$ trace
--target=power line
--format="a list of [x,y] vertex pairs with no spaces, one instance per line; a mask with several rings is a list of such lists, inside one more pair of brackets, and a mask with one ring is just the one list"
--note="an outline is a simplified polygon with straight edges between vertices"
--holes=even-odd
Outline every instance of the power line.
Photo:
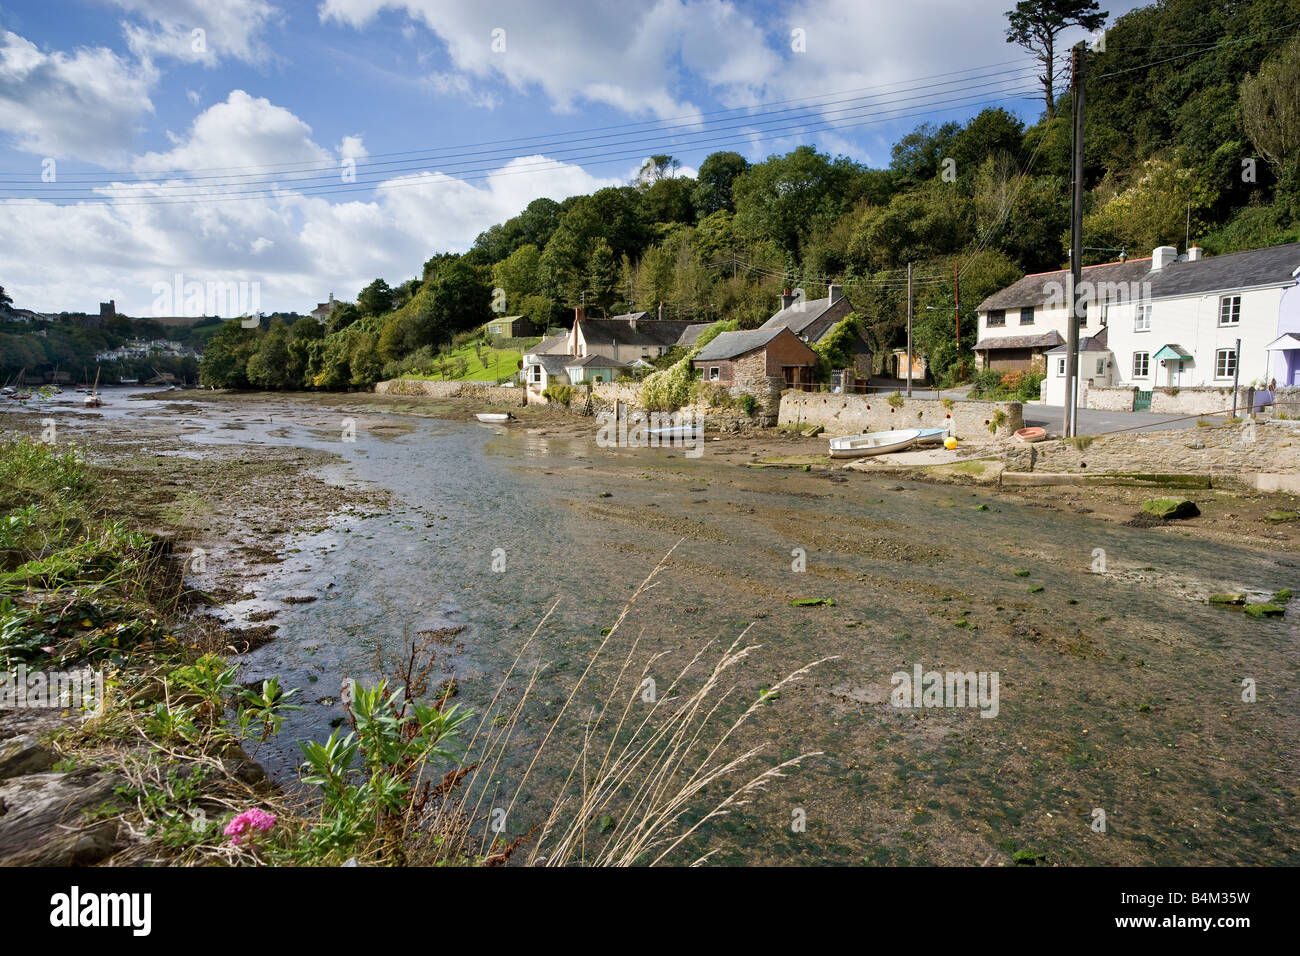
[[[161,194],[148,199],[104,198],[100,195],[62,196],[52,200],[34,197],[6,197],[0,201],[17,204],[34,203],[130,206],[134,205],[209,204],[217,202],[280,198],[286,193],[290,196],[314,196],[367,191],[379,186],[389,189],[424,184],[428,179],[408,174],[390,179],[331,186],[323,183],[283,191],[279,184],[214,194],[210,192],[191,192],[179,198],[175,198],[180,189],[197,190],[214,187],[152,185]],[[1032,98],[1038,94],[1034,89],[1019,89],[988,99],[981,99],[982,94],[955,98],[939,104],[929,104],[875,112],[877,118],[848,123],[820,119],[771,128],[760,128],[765,135],[753,135],[753,130],[741,131],[714,141],[685,144],[688,151],[715,150],[720,147],[744,142],[753,143],[782,139],[796,132],[806,133],[821,129],[839,130],[856,128],[945,112],[958,107],[970,107]],[[474,174],[456,176],[456,182],[467,182],[510,175],[528,174],[559,165],[557,160],[547,158],[535,163],[515,164],[509,171],[503,168],[470,170]],[[570,163],[635,158],[645,155],[645,146],[629,147],[617,152],[589,154],[572,157]],[[420,168],[409,173],[429,173]],[[711,135],[713,131],[702,131],[699,135]],[[859,111],[870,107],[850,108]]]

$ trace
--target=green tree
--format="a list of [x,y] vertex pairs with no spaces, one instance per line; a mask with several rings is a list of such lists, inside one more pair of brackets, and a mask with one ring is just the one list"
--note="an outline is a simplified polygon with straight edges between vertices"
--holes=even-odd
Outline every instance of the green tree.
[[6,293],[4,287],[0,285],[0,308],[5,308],[11,306],[13,302],[12,298]]
[[700,166],[692,195],[692,200],[696,213],[701,219],[721,211],[735,212],[732,191],[735,180],[749,168],[750,164],[743,156],[735,152],[716,152],[708,156]]
[[1284,197],[1292,215],[1300,214],[1300,91],[1300,38],[1295,38],[1266,61],[1257,73],[1246,78],[1241,85],[1241,112],[1244,127],[1254,145],[1277,172],[1280,192]]
[[1015,9],[1007,12],[1008,24],[1006,39],[1008,43],[1014,43],[1036,56],[1044,68],[1038,79],[1043,87],[1047,118],[1055,116],[1055,83],[1060,74],[1056,59],[1056,45],[1059,34],[1072,25],[1092,31],[1099,29],[1106,21],[1109,11],[1101,11],[1096,0],[1020,0]]
[[391,311],[393,306],[393,291],[385,280],[378,277],[358,294],[357,306],[363,315],[380,315]]
[[351,303],[343,303],[334,309],[327,323],[326,330],[331,335],[345,329],[357,321],[362,317],[362,312],[357,306]]
[[250,384],[258,388],[270,390],[281,390],[296,387],[301,383],[291,376],[289,347],[290,335],[288,326],[281,320],[275,320],[267,332],[261,336],[255,352],[249,357],[246,367],[246,375]]

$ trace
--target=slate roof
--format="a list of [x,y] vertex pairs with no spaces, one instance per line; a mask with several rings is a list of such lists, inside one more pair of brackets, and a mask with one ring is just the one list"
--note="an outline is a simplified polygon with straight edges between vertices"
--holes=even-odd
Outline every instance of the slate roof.
[[649,312],[640,312],[606,319],[583,318],[579,320],[583,336],[589,349],[594,345],[657,346],[670,347],[677,344],[678,340],[692,323],[682,320],[660,320],[650,317]]
[[547,353],[537,354],[529,353],[533,361],[526,363],[526,367],[533,365],[541,365],[548,375],[564,374],[566,369],[574,358],[574,356],[565,354]]
[[694,361],[709,361],[731,359],[764,347],[784,331],[784,327],[778,328],[761,328],[756,330],[723,332],[719,334],[696,354]]
[[565,332],[542,340],[540,343],[527,350],[528,354],[568,354],[568,341],[569,333]]
[[[977,307],[977,311],[983,313],[993,310],[1007,310],[1030,306],[1039,307],[1044,306],[1051,295],[1059,296],[1069,280],[1069,269],[1028,275],[987,298]],[[1091,283],[1142,282],[1149,277],[1151,261],[1150,257],[1142,259],[1134,259],[1119,263],[1109,263],[1083,267],[1082,279]]]
[[1181,261],[1172,263],[1150,275],[1152,298],[1166,298],[1252,287],[1294,284],[1296,271],[1300,268],[1300,242],[1203,258],[1198,261]]
[[[1107,328],[1103,329],[1095,335],[1081,338],[1079,342],[1079,352],[1100,352],[1109,351],[1107,343]],[[1067,349],[1067,343],[1063,343],[1049,350],[1044,354],[1064,353]]]
[[800,303],[793,303],[790,307],[781,309],[762,325],[760,329],[771,329],[788,328],[798,336],[825,313],[834,303],[828,297],[820,299],[804,301],[799,309]]
[[985,339],[974,346],[974,350],[990,350],[1036,348],[1049,348],[1059,345],[1064,344],[1064,340],[1060,334],[1053,330],[1048,332],[1035,335],[1016,336]]
[[581,358],[575,358],[565,363],[565,367],[593,367],[614,369],[631,367],[625,363],[599,354],[590,354]]
[[688,325],[679,338],[676,344],[689,348],[694,346],[699,336],[706,329],[713,323],[696,323]]
[[[1083,279],[1093,283],[1133,283],[1150,282],[1150,296],[1153,300],[1264,286],[1284,286],[1296,283],[1296,273],[1300,268],[1300,242],[1266,248],[1173,262],[1156,271],[1151,270],[1151,259],[1147,258],[1083,267]],[[1061,270],[1027,276],[987,298],[976,309],[983,314],[992,310],[1044,305],[1051,294],[1060,294],[1056,288],[1047,289],[1052,282],[1064,288],[1070,271]]]

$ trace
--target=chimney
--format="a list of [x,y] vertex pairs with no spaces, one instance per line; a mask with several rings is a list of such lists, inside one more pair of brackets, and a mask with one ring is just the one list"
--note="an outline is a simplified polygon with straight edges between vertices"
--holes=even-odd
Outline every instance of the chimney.
[[575,324],[580,321],[586,319],[585,306],[576,306],[574,309]]
[[666,308],[663,302],[660,302],[658,308],[658,319],[662,321],[666,318]]
[[1177,249],[1172,246],[1162,246],[1153,250],[1151,271],[1157,271],[1162,269],[1169,264],[1177,261],[1178,256]]
[[837,284],[829,284],[828,289],[829,304],[833,305],[842,298],[842,287]]
[[781,299],[782,306],[782,310],[788,309],[793,305],[794,297],[789,289],[784,289]]
[[1202,248],[1197,245],[1193,245],[1188,248],[1187,255],[1187,261],[1194,262],[1201,261],[1203,253]]
[[329,294],[329,303],[331,304],[335,301],[334,296],[334,295],[331,290]]

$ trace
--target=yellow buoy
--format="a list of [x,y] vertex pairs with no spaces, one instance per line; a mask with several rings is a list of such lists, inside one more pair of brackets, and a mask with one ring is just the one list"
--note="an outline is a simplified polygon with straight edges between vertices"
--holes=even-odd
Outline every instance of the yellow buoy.
[[944,442],[944,447],[949,450],[952,450],[956,448],[958,444],[957,440],[953,437],[947,437]]

